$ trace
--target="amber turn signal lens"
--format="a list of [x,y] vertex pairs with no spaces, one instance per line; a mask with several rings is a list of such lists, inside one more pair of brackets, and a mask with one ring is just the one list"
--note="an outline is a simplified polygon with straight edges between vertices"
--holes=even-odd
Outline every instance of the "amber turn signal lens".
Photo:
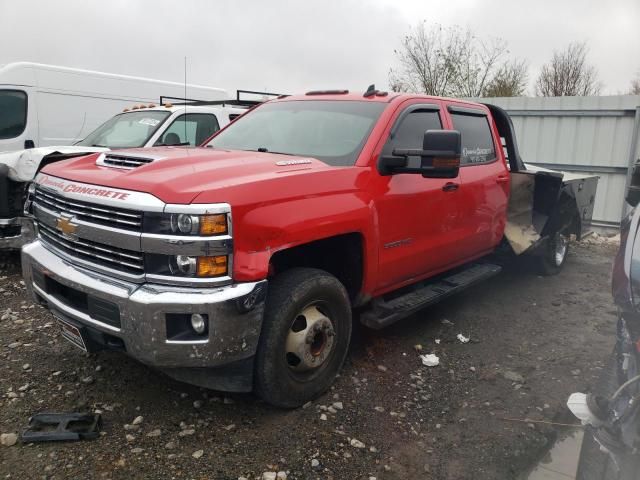
[[460,166],[460,161],[459,157],[453,158],[445,158],[437,157],[433,159],[433,167],[440,168],[456,168]]
[[218,214],[214,215],[202,215],[200,218],[200,235],[215,235],[227,233],[227,223],[225,214]]
[[227,274],[227,256],[202,256],[197,258],[197,277],[209,277],[222,276]]

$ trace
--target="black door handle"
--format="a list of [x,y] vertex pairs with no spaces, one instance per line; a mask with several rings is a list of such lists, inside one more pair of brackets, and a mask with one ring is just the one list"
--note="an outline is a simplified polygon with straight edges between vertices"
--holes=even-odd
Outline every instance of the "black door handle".
[[446,192],[454,191],[458,189],[459,188],[459,184],[450,182],[447,182],[442,188],[443,191]]

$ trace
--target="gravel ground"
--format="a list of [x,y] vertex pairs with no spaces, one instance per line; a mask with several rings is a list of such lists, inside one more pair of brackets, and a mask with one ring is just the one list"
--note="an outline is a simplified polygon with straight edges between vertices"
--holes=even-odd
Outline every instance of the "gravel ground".
[[[574,423],[563,404],[571,392],[590,389],[614,344],[615,312],[610,293],[610,267],[615,249],[607,244],[574,247],[562,274],[543,279],[514,265],[493,279],[380,332],[358,329],[344,370],[331,391],[307,407],[287,412],[270,407],[250,395],[226,395],[180,384],[120,354],[106,352],[87,356],[59,337],[53,318],[26,298],[15,257],[10,257],[0,272],[0,433],[19,433],[32,414],[39,412],[91,410],[103,412],[104,428],[100,439],[74,443],[20,444],[0,447],[0,478],[21,479],[224,479],[266,478],[305,479],[515,479],[541,457],[561,431],[544,421]],[[437,353],[441,364],[434,367],[423,366],[418,353]],[[457,339],[458,333],[471,339],[467,344]]]

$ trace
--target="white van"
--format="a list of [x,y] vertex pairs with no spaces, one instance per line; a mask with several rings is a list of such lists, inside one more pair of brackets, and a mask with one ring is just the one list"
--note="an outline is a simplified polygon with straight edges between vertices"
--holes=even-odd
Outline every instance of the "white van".
[[70,145],[85,137],[97,127],[118,112],[134,103],[155,104],[161,96],[195,98],[206,101],[224,100],[229,98],[227,92],[222,89],[187,84],[185,93],[185,84],[64,67],[25,62],[18,62],[0,66],[0,152],[12,151],[36,147]]

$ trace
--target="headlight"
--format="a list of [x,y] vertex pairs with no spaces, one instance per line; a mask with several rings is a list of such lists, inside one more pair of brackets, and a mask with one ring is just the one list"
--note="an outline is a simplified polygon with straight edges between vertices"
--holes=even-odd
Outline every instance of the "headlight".
[[172,232],[173,233],[192,234],[193,231],[199,231],[199,217],[195,215],[181,214],[171,214],[170,220],[170,224]]
[[145,269],[148,273],[158,275],[167,275],[181,277],[204,278],[211,278],[220,277],[228,275],[228,258],[226,255],[216,256],[197,256],[177,255],[145,254]]
[[143,220],[143,232],[148,233],[176,235],[211,236],[228,234],[228,223],[227,214],[206,214],[198,215],[183,213],[145,213]]
[[197,257],[188,256],[184,255],[179,255],[175,256],[168,256],[168,260],[169,268],[170,272],[175,275],[190,276],[194,276],[197,271]]

